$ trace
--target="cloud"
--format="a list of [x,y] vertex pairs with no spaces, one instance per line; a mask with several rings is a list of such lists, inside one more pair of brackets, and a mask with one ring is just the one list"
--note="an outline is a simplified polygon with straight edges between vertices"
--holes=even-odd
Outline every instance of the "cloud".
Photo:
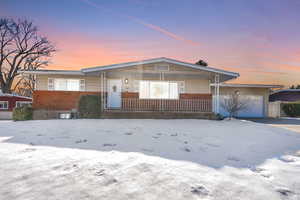
[[117,13],[112,10],[108,9],[98,5],[93,2],[89,0],[81,0],[81,1],[86,3],[89,5],[98,9],[106,10],[123,17],[125,17],[137,23],[153,30],[161,33],[169,37],[178,41],[181,41],[189,45],[194,46],[200,46],[200,43],[190,40],[178,35],[167,30],[163,28],[153,24],[145,22],[145,21],[133,16]]

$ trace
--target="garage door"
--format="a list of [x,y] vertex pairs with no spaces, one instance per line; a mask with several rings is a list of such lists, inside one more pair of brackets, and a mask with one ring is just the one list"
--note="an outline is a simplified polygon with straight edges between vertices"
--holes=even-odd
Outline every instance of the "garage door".
[[[240,97],[241,101],[245,101],[247,105],[247,108],[238,112],[237,116],[240,117],[246,117],[253,118],[258,117],[256,118],[264,117],[264,98],[263,96],[249,95],[241,95]],[[220,114],[224,115],[222,116],[227,116],[229,115],[221,105],[222,105],[222,103],[226,97],[227,96],[221,95],[220,96]],[[228,99],[228,96],[227,97]]]

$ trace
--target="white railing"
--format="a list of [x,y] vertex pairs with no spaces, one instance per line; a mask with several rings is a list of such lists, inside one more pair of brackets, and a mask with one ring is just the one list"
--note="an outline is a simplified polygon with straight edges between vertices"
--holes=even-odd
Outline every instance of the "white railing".
[[135,112],[142,111],[153,111],[174,112],[212,112],[212,100],[210,99],[180,99],[176,100],[156,99],[149,99],[127,98],[122,98],[122,110],[125,111],[131,111]]

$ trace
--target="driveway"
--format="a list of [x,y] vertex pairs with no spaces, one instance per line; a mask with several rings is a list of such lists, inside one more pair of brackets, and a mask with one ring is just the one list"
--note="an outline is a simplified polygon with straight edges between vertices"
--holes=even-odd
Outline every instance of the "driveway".
[[266,119],[250,119],[248,120],[253,121],[259,123],[267,124],[272,126],[284,128],[290,130],[295,131],[299,133],[300,133],[300,118],[284,118],[276,119],[268,118]]

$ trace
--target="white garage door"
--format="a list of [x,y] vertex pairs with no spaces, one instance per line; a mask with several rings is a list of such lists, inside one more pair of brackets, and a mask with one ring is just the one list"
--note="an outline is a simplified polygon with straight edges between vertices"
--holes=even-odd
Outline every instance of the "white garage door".
[[[247,117],[252,118],[259,117],[257,118],[264,117],[264,98],[263,96],[249,95],[241,95],[240,97],[241,101],[245,101],[247,105],[247,108],[238,112],[237,116],[240,117]],[[224,115],[222,116],[227,116],[229,115],[221,105],[222,104],[221,102],[225,100],[223,99],[227,97],[226,96],[220,95],[220,114]]]

